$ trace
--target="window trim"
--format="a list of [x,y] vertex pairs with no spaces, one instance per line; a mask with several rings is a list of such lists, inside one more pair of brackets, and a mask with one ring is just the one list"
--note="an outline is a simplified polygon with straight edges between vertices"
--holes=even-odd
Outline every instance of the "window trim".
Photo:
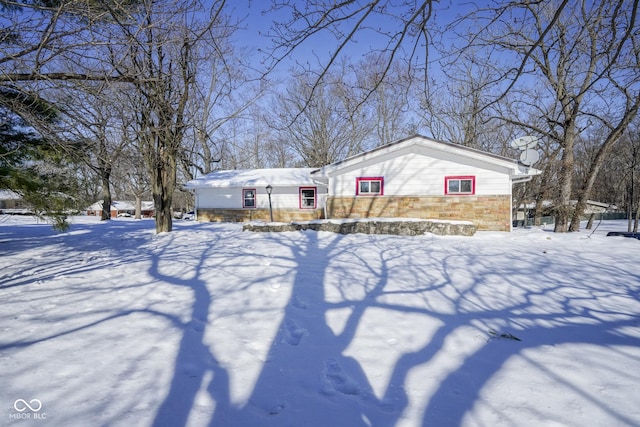
[[[476,176],[446,176],[444,180],[444,194],[447,195],[464,196],[468,196],[475,195],[476,191]],[[449,182],[455,180],[462,181],[467,180],[471,181],[471,192],[449,192]]]
[[[377,177],[356,177],[356,196],[384,196],[384,177],[379,176]],[[369,192],[363,193],[360,192],[360,183],[363,182],[376,182],[376,181],[380,182],[380,192],[374,193]]]
[[[255,209],[257,206],[257,189],[255,188],[243,188],[242,191],[242,203],[243,209]],[[246,205],[246,201],[247,199],[245,195],[247,191],[252,191],[253,193],[253,199],[254,203],[253,206],[248,206]]]
[[[302,186],[304,187],[299,187],[299,209],[316,209],[317,207],[317,187],[307,186]],[[313,202],[313,206],[304,206],[303,203],[303,190],[313,190],[314,192]]]

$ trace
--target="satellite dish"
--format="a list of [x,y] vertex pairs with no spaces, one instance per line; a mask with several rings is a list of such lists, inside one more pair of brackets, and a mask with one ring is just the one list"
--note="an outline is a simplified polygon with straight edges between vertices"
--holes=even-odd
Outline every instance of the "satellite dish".
[[520,156],[520,161],[523,165],[530,166],[538,161],[540,157],[539,153],[535,150],[529,148],[523,151]]
[[511,147],[521,150],[530,149],[535,148],[537,144],[538,138],[534,136],[524,136],[514,140],[510,143]]

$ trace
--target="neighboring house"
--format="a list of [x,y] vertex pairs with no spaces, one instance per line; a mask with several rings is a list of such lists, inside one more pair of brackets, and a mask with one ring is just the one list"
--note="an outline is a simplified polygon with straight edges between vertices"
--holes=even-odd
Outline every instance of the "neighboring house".
[[520,165],[517,161],[455,144],[435,141],[421,135],[401,140],[317,169],[268,169],[214,172],[186,184],[186,188],[195,190],[197,215],[199,221],[230,221],[269,220],[267,185],[272,185],[272,204],[275,221],[284,221],[323,218],[373,218],[381,217],[471,221],[481,230],[510,231],[512,221],[512,184],[529,181],[541,171]]
[[272,213],[274,221],[283,222],[319,219],[324,217],[323,209],[326,196],[326,185],[314,179],[311,174],[313,168],[276,168],[274,169],[225,170],[212,172],[185,184],[185,188],[195,192],[196,214],[198,221],[214,221],[239,222],[257,220],[269,221]]
[[[614,204],[595,201],[591,200],[587,200],[585,210],[583,213],[586,215],[608,213],[616,213],[621,212],[619,207]],[[551,215],[555,207],[554,201],[549,200],[542,201],[543,213],[547,215]],[[536,204],[534,201],[526,204],[521,204],[518,209],[519,212],[524,211],[531,211],[535,210]],[[569,203],[572,207],[577,204],[577,200],[570,200]]]
[[33,213],[30,205],[24,201],[21,195],[11,190],[5,190],[0,190],[0,213],[9,214],[29,214]]
[[[590,215],[608,213],[612,213],[619,212],[619,209],[617,205],[610,203],[606,203],[590,200],[586,200],[586,207],[583,213],[585,215]],[[577,200],[571,200],[570,202],[571,206],[575,206],[577,204]]]
[[[120,216],[135,216],[136,202],[134,201],[112,201],[110,212],[110,217],[113,218]],[[141,216],[144,218],[150,218],[154,216],[155,209],[153,201],[142,201],[141,212]],[[101,216],[103,208],[103,201],[99,201],[86,208],[86,214],[90,216]]]
[[[601,218],[606,214],[610,219],[621,218],[625,218],[625,213],[621,211],[617,205],[610,203],[605,203],[591,200],[587,200],[585,209],[583,213],[582,217],[589,220],[589,229],[591,223],[599,214]],[[530,202],[525,204],[521,204],[518,208],[515,219],[520,223],[524,222],[525,216],[528,220],[528,224],[533,223],[532,219],[535,212],[536,202]],[[556,207],[553,201],[546,200],[542,202],[541,219],[541,223],[555,223],[554,212]],[[577,204],[577,200],[570,200],[569,204],[572,208]]]

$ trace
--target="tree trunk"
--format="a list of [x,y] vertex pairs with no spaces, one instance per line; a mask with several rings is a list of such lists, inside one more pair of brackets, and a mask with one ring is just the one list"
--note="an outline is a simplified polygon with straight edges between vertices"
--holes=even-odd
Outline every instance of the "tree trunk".
[[135,193],[134,195],[136,203],[135,208],[135,214],[134,219],[141,219],[142,200],[140,194]]
[[156,229],[156,233],[168,232],[172,232],[171,200],[166,200],[172,197],[167,197],[166,193],[162,193],[160,194],[154,194],[155,214]]
[[587,203],[587,193],[584,188],[579,196],[577,201],[574,207],[571,215],[571,219],[569,227],[569,232],[578,232],[580,229],[580,225],[581,219],[583,214],[586,209]]
[[574,209],[571,224],[570,231],[579,231],[580,219],[586,207],[586,203],[590,195],[599,173],[602,166],[607,159],[610,151],[620,139],[624,131],[632,119],[636,116],[638,109],[638,102],[640,102],[640,97],[639,95],[634,105],[626,110],[625,115],[615,128],[610,132],[605,141],[600,147],[591,164],[586,178],[577,204]]
[[592,229],[593,222],[595,217],[595,214],[593,213],[591,214],[590,214],[588,222],[586,226],[587,231]]
[[100,170],[100,174],[102,185],[102,202],[101,221],[107,220],[111,220],[111,210],[112,198],[110,190],[110,180],[111,168],[105,168]]
[[560,172],[560,194],[556,205],[555,216],[555,223],[554,232],[559,232],[563,233],[568,231],[569,219],[571,209],[570,200],[572,185],[572,179],[574,159],[573,150],[573,138],[567,137],[565,140],[565,144],[562,159],[562,164]]
[[167,232],[172,232],[172,198],[176,183],[176,155],[171,153],[169,149],[165,149],[165,151],[161,151],[160,158],[154,170],[153,192],[153,196],[155,211],[156,233]]

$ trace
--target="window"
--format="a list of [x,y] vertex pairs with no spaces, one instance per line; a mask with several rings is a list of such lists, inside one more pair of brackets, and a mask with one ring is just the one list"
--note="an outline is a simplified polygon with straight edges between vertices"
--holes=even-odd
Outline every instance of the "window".
[[300,209],[315,209],[317,204],[316,200],[316,187],[300,187]]
[[384,177],[361,177],[356,179],[356,195],[383,195],[384,183]]
[[243,194],[243,208],[255,208],[256,206],[256,190],[254,189],[244,189],[242,190]]
[[445,177],[445,195],[471,195],[475,194],[475,176],[453,176],[449,177]]

